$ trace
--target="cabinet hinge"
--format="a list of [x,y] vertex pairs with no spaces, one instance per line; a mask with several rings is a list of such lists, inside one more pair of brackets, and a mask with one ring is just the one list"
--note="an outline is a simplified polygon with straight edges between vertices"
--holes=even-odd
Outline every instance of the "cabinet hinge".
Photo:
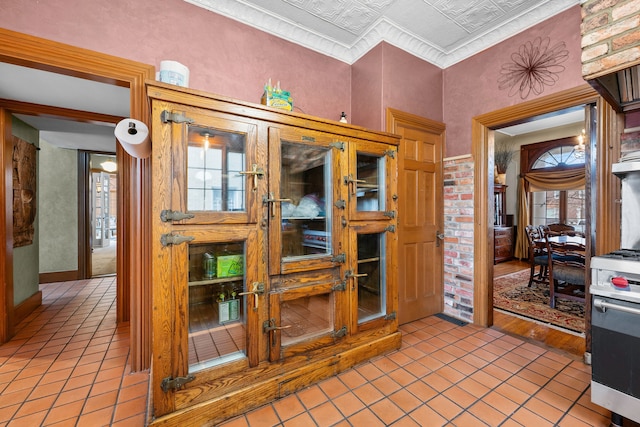
[[396,229],[395,225],[390,225],[386,227],[385,226],[384,231],[395,233]]
[[347,335],[347,328],[348,327],[344,326],[343,327],[336,331],[335,331],[331,334],[334,339],[337,338],[341,338]]
[[162,380],[161,385],[162,390],[166,393],[172,390],[178,390],[187,383],[191,381],[195,380],[195,376],[191,375],[187,375],[186,377],[179,377],[175,378],[167,377]]
[[196,238],[192,236],[186,236],[178,234],[171,233],[161,234],[160,241],[162,246],[166,247],[172,245],[177,245],[191,241]]
[[332,291],[346,291],[346,282],[341,282],[336,284],[332,287]]
[[391,150],[386,150],[385,149],[384,154],[390,157],[395,159],[396,155],[396,150],[390,149]]
[[334,204],[336,208],[343,209],[347,208],[346,207],[346,201],[341,199],[342,200],[337,200]]
[[334,257],[331,258],[331,262],[338,263],[345,263],[346,261],[346,254],[342,253],[343,254],[339,254]]
[[395,218],[396,216],[396,211],[394,210],[390,210],[392,211],[387,211],[383,212],[383,216],[385,216],[391,218]]
[[194,120],[185,116],[184,114],[180,113],[175,113],[165,110],[161,114],[160,118],[163,123],[171,122],[176,123],[194,123]]
[[345,149],[345,143],[340,141],[336,142],[333,142],[328,145],[331,147],[336,148],[342,151],[346,150]]
[[394,311],[385,316],[385,320],[395,320],[397,317],[397,313],[398,312]]
[[162,210],[160,214],[161,221],[163,222],[178,221],[186,219],[190,219],[195,217],[195,215],[178,211],[168,210]]

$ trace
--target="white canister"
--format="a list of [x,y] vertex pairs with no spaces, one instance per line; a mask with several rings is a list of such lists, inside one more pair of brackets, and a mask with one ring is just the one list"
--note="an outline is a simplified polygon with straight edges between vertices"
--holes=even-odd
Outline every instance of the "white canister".
[[158,79],[159,81],[184,87],[188,87],[189,83],[189,69],[184,65],[176,61],[168,60],[164,60],[160,62],[160,69]]

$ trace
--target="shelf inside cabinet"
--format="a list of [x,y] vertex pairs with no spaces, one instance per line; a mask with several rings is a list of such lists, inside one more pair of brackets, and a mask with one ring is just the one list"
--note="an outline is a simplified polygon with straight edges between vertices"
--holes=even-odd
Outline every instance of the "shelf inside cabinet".
[[373,262],[378,262],[380,261],[380,257],[374,257],[370,258],[362,259],[357,260],[357,263],[360,264],[368,263]]
[[243,276],[232,276],[234,277],[217,278],[205,279],[190,281],[188,282],[188,286],[195,286],[215,284],[235,282],[236,281],[243,280]]

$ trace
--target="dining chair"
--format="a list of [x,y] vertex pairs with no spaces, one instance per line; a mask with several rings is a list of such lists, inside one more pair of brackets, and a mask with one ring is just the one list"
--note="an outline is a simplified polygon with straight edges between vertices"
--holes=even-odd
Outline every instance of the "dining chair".
[[567,224],[556,223],[552,223],[554,224],[548,224],[547,226],[549,230],[553,232],[558,232],[573,231],[576,229],[572,226]]
[[[530,275],[528,287],[531,287],[534,282],[543,284],[547,283],[548,255],[544,239],[539,228],[528,224],[525,228],[529,245],[529,253]],[[535,272],[536,267],[540,267],[538,273]]]
[[585,286],[586,282],[585,259],[585,254],[586,248],[584,244],[569,242],[561,243],[550,240],[550,236],[554,234],[550,233],[545,236],[546,246],[549,254],[548,261],[548,277],[550,293],[550,299],[549,304],[551,308],[555,308],[557,299],[561,298],[585,302]]

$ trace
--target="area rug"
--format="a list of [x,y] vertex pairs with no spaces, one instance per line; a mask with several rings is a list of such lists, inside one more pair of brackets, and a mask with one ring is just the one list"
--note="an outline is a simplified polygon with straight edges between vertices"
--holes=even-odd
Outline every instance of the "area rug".
[[529,270],[524,270],[519,272],[510,274],[494,279],[494,286],[493,293],[494,307],[518,315],[579,333],[584,333],[585,329],[584,324],[585,308],[582,302],[557,299],[556,308],[552,309],[549,305],[549,290],[548,285],[534,283],[528,288]]

